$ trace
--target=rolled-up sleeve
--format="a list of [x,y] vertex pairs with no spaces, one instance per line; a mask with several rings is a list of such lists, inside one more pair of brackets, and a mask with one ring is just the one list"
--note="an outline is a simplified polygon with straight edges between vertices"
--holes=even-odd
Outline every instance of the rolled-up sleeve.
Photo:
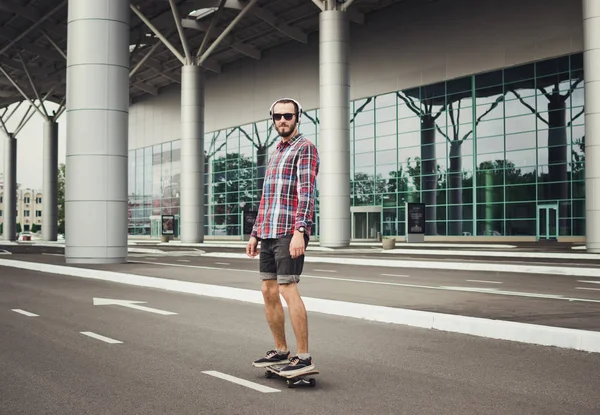
[[297,173],[298,179],[297,183],[298,203],[298,207],[296,212],[295,225],[295,230],[301,226],[310,227],[312,223],[314,209],[316,186],[316,179],[318,172],[320,162],[317,150],[315,145],[310,143],[302,148],[299,155],[297,163]]

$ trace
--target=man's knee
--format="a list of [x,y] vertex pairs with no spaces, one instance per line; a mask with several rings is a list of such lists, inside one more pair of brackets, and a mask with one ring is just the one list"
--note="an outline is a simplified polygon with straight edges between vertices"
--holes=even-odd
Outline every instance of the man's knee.
[[294,297],[299,296],[299,293],[297,287],[297,282],[293,282],[283,283],[279,284],[279,293],[283,296],[285,300],[289,302],[288,299]]
[[274,280],[263,280],[262,285],[262,293],[265,301],[277,301],[279,297],[279,291],[278,287],[277,280],[273,279]]

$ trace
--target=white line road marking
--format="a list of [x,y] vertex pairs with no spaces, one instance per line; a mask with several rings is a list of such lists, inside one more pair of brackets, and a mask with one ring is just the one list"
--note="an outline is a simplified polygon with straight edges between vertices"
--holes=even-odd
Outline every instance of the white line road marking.
[[120,344],[124,342],[118,340],[112,339],[89,331],[87,332],[80,332],[80,333],[93,338],[112,344]]
[[484,283],[495,284],[502,284],[502,282],[493,281],[479,280],[465,280],[468,282]]
[[12,309],[12,311],[13,311],[20,314],[30,317],[38,317],[39,315],[29,312],[26,311],[21,309]]
[[146,259],[151,260],[155,260],[158,258],[152,257],[146,257]]
[[589,281],[583,280],[579,280],[576,282],[585,283],[596,284],[600,284],[600,281]]
[[215,264],[220,265],[230,265],[230,263],[220,262],[215,262]]
[[145,303],[147,302],[139,301],[121,300],[101,298],[93,298],[93,305],[117,305],[138,310],[143,311],[164,315],[176,315],[177,313],[166,311],[148,307],[136,305],[136,303]]
[[334,270],[320,269],[314,269],[314,271],[319,272],[335,273],[338,271]]
[[189,260],[181,259],[177,260],[180,262],[184,262],[188,263],[192,261]]
[[280,392],[280,390],[269,387],[262,385],[229,375],[216,371],[203,371],[202,373],[225,380],[241,385],[260,392],[265,393],[269,393]]
[[[535,293],[504,291],[499,291],[494,288],[470,287],[446,286],[432,286],[412,284],[364,280],[321,276],[303,275],[302,278],[331,280],[345,282],[349,282],[380,285],[384,285],[414,288],[431,289],[435,290],[472,292],[488,294],[524,297],[539,298],[556,299],[570,301],[588,302],[595,303],[600,303],[600,300],[564,297],[563,295],[558,295]],[[248,273],[258,273],[258,271],[237,269],[228,268],[228,269],[204,266],[163,263],[154,263],[146,262],[149,264],[155,264],[169,266],[204,269],[224,270]],[[142,261],[134,261],[137,263],[145,263]]]
[[596,291],[600,291],[600,288],[596,288],[580,287],[575,287],[575,289],[585,290]]
[[409,275],[399,274],[380,274],[383,276],[400,277],[404,278],[408,278],[410,277]]

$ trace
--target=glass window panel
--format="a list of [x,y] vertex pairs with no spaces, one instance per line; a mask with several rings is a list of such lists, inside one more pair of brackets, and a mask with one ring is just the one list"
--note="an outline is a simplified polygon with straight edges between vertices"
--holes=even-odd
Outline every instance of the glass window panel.
[[356,170],[359,170],[359,167],[371,167],[371,171],[372,170],[372,166],[374,166],[374,154],[371,152],[372,153],[356,154],[354,161]]
[[530,80],[534,78],[535,68],[533,63],[504,69],[504,83],[509,84],[522,81]]
[[471,98],[472,81],[471,77],[466,77],[462,78],[456,79],[451,80],[446,83],[447,93],[447,102],[455,102],[466,97],[470,100]]
[[[506,151],[518,150],[525,149],[535,149],[537,136],[535,131],[529,132],[518,134],[506,135]],[[534,160],[535,163],[535,157]]]
[[516,99],[506,100],[504,104],[506,117],[512,117],[524,115],[534,115],[536,108],[536,99],[535,95],[527,97],[521,97],[521,99]]
[[[408,105],[401,100],[398,106],[398,119],[399,131],[403,132],[419,130],[420,128],[420,116],[422,112],[418,101],[414,101]],[[407,127],[401,128],[402,125],[407,125]],[[405,97],[406,100],[411,101]]]
[[382,150],[396,150],[397,143],[396,142],[396,135],[380,136],[378,135],[376,139],[376,147],[378,152]]
[[536,220],[513,220],[507,219],[506,223],[507,235],[510,236],[535,236],[537,232],[536,229]]
[[377,136],[386,135],[390,135],[394,134],[394,142],[395,140],[395,136],[397,125],[395,119],[391,121],[379,121],[378,119],[378,122],[375,126]]
[[377,152],[376,156],[377,164],[384,164],[388,165],[391,164],[396,165],[396,158],[397,154],[396,151],[380,151],[382,152]]
[[377,110],[376,115],[377,123],[380,123],[386,121],[395,121],[396,119],[396,109],[395,105],[390,107],[379,107]]
[[403,163],[410,159],[414,165],[416,158],[420,158],[421,154],[420,151],[420,147],[410,147],[408,148],[399,148],[398,151],[398,159],[399,163]]
[[375,172],[376,176],[386,180],[392,180],[393,175],[396,171],[396,165],[395,160],[386,163],[378,157],[377,161],[377,165],[375,167]]
[[481,138],[493,136],[498,136],[504,133],[504,119],[495,119],[497,120],[486,121],[482,120],[477,126],[477,130],[478,146]]
[[[479,155],[493,153],[500,153],[504,151],[504,136],[498,136],[494,137],[488,137],[481,139],[477,139],[477,152]],[[487,159],[487,156],[484,157]],[[502,157],[503,159],[503,153]]]
[[371,139],[375,136],[375,129],[373,124],[369,124],[367,125],[354,127],[354,139],[356,140]]
[[354,150],[355,154],[359,154],[363,153],[372,152],[374,151],[374,140],[367,139],[369,140],[359,140],[355,141],[354,145],[355,149]]

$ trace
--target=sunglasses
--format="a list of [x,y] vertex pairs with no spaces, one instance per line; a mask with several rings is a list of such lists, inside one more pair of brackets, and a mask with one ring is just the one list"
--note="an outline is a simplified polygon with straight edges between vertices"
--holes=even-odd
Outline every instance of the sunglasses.
[[282,114],[278,113],[274,113],[273,115],[273,119],[276,121],[279,121],[283,117],[285,120],[290,121],[292,120],[295,114],[291,113],[286,113]]

